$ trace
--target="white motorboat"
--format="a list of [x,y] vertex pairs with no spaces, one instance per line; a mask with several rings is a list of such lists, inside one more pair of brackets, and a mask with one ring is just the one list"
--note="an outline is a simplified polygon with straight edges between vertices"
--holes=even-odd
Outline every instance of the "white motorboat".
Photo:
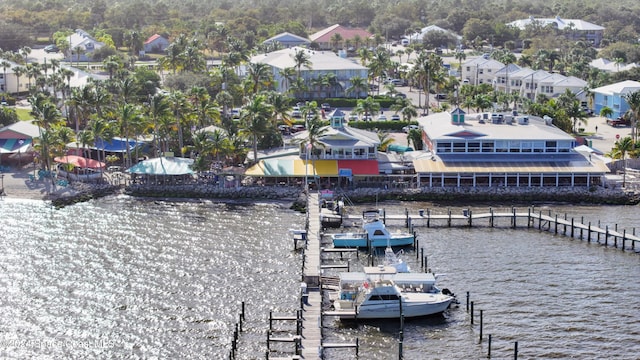
[[381,265],[377,267],[365,267],[364,272],[357,272],[341,273],[338,291],[330,295],[333,311],[326,314],[337,316],[341,319],[377,319],[398,318],[402,315],[407,318],[427,316],[442,313],[455,301],[455,297],[449,291],[441,290],[435,286],[435,275],[428,273],[399,273],[392,267]]
[[392,233],[388,230],[383,222],[379,218],[377,211],[368,211],[363,214],[363,232],[355,233],[336,233],[331,235],[334,247],[348,247],[352,248],[357,247],[365,248],[370,246],[373,247],[384,247],[388,246],[397,247],[412,245],[414,242],[414,235],[410,233]]
[[398,273],[409,273],[410,271],[409,265],[401,259],[399,255],[404,253],[402,249],[395,253],[391,247],[387,246],[385,250],[385,258],[383,262],[384,266],[390,266],[395,268]]

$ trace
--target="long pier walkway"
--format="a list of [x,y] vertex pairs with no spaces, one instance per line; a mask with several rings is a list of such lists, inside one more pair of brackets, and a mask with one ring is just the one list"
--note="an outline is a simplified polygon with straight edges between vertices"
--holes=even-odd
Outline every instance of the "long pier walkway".
[[310,192],[308,195],[307,208],[307,235],[306,245],[303,255],[303,281],[308,285],[308,303],[302,305],[303,310],[302,315],[303,319],[302,326],[301,354],[303,359],[320,359],[322,339],[322,330],[320,326],[319,327],[322,307],[322,297],[320,291],[320,261],[321,257],[320,242],[321,235],[319,197],[318,192]]

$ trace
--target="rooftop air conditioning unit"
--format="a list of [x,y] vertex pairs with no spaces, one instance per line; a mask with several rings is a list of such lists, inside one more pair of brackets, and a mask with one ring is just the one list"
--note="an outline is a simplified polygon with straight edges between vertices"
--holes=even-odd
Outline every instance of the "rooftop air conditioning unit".
[[517,118],[517,120],[518,124],[523,125],[528,125],[529,123],[529,118],[526,116],[521,116]]

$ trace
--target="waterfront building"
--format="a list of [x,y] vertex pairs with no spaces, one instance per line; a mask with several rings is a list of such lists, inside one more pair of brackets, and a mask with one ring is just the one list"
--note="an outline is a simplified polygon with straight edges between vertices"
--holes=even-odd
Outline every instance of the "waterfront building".
[[318,139],[318,144],[312,147],[307,140],[308,135],[307,131],[297,132],[292,142],[298,147],[284,150],[277,156],[265,156],[246,171],[245,175],[257,177],[289,179],[294,178],[308,178],[325,177],[336,178],[343,177],[351,181],[356,177],[365,177],[378,176],[380,172],[378,165],[378,152],[377,148],[380,142],[376,133],[351,127],[345,123],[345,115],[341,110],[337,109],[330,114],[330,124],[323,129],[322,134]]
[[418,122],[423,130],[423,140],[428,156],[413,161],[419,187],[558,187],[562,186],[581,187],[590,187],[604,184],[604,176],[609,170],[603,159],[592,153],[582,153],[575,150],[577,146],[575,138],[552,125],[550,117],[545,119],[531,116],[510,114],[482,114],[466,115],[461,109],[455,109],[452,113],[442,112],[419,118]]

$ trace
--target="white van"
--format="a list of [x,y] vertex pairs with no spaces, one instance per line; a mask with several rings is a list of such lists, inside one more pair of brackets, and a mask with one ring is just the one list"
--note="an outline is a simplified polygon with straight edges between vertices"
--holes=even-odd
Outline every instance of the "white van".
[[401,45],[406,46],[410,44],[410,40],[405,38],[403,39],[401,39]]

